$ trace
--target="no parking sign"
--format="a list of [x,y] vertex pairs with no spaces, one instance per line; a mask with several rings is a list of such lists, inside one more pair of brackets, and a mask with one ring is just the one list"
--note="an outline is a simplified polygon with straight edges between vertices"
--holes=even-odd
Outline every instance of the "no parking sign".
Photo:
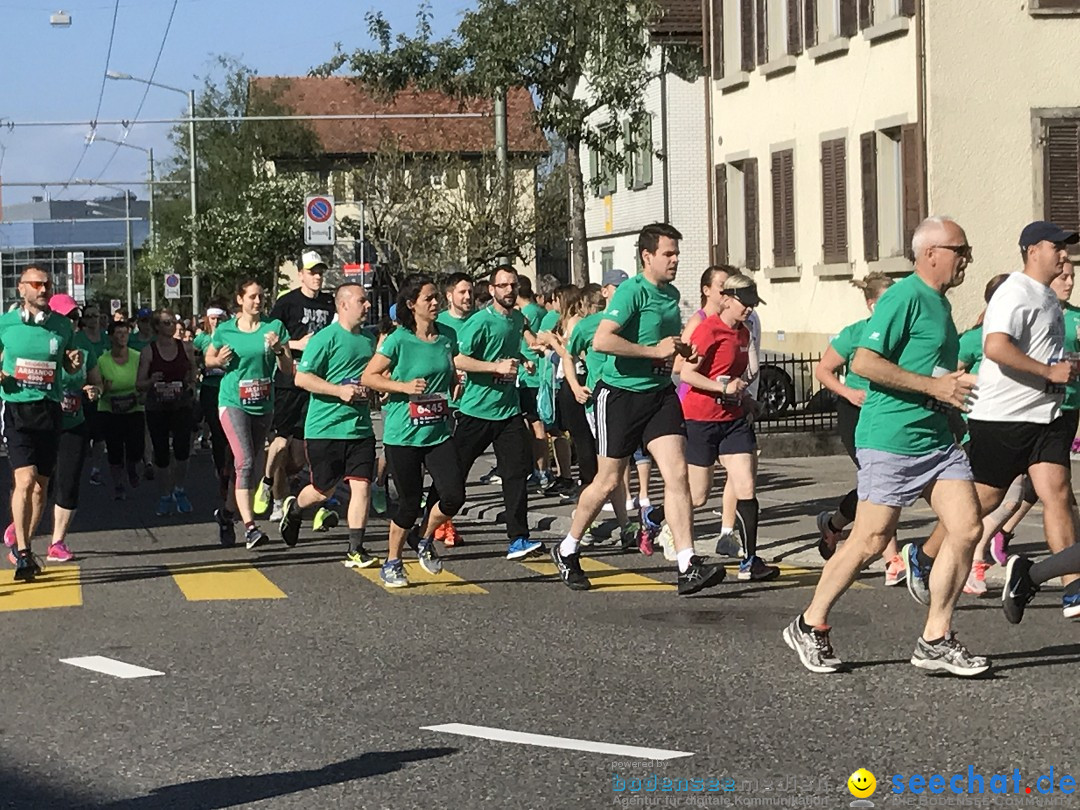
[[334,201],[332,196],[326,195],[313,195],[305,198],[305,244],[312,246],[319,245],[326,246],[335,244],[334,221]]
[[179,299],[181,295],[180,290],[180,276],[174,273],[170,273],[165,275],[165,290],[164,297],[167,299]]

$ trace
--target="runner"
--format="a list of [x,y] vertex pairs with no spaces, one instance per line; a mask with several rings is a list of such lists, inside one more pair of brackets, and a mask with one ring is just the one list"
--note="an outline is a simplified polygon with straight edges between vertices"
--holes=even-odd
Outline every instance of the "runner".
[[976,676],[991,667],[987,659],[969,654],[952,629],[952,615],[963,586],[979,536],[978,503],[967,457],[956,443],[943,407],[964,408],[976,380],[957,368],[958,338],[945,292],[961,283],[972,252],[961,226],[947,217],[930,217],[918,226],[911,241],[916,271],[891,287],[879,300],[852,363],[852,370],[871,382],[856,430],[859,496],[854,527],[848,540],[838,548],[823,570],[810,606],[784,629],[783,638],[810,672],[831,673],[844,667],[830,644],[829,612],[867,564],[880,555],[895,532],[902,509],[926,497],[947,531],[931,587],[933,597],[923,631],[910,662],[920,668],[963,676]]
[[[288,480],[282,469],[286,462],[284,454],[291,440],[296,440],[296,456],[303,456],[303,430],[310,394],[295,386],[291,371],[274,375],[274,406],[271,430],[273,438],[266,455],[265,474],[256,491],[254,501],[255,514],[262,515],[269,511],[271,522],[280,522],[282,501],[289,493]],[[309,250],[302,255],[299,287],[279,297],[269,315],[269,319],[280,321],[289,333],[288,346],[295,362],[299,362],[308,339],[331,322],[335,308],[333,294],[322,291],[324,275],[328,268],[317,251]]]
[[286,497],[279,528],[287,546],[296,546],[302,520],[302,510],[327,502],[343,479],[349,483],[350,497],[348,510],[349,542],[345,562],[348,567],[365,568],[378,563],[378,559],[366,551],[363,545],[370,500],[370,486],[375,466],[375,436],[371,420],[368,392],[359,382],[375,351],[375,339],[363,329],[370,306],[366,290],[358,283],[345,283],[335,291],[336,321],[314,335],[308,342],[295,376],[296,385],[312,394],[303,431],[311,481],[296,497]]
[[[518,366],[518,392],[524,417],[532,438],[533,471],[529,478],[529,486],[543,489],[554,483],[554,477],[550,471],[550,449],[543,423],[539,416],[538,403],[540,384],[540,364],[542,357],[539,353],[533,352],[522,337],[521,355],[532,362]],[[516,303],[517,307],[525,317],[527,329],[533,334],[539,334],[548,309],[542,302],[551,300],[559,281],[549,274],[544,274],[537,281],[542,293],[538,302],[529,277],[519,276]],[[482,483],[498,484],[496,468],[481,478]]]
[[760,505],[756,497],[757,445],[754,430],[747,418],[754,405],[747,393],[750,333],[745,324],[752,310],[763,303],[752,280],[742,274],[733,274],[724,282],[724,299],[717,314],[705,318],[694,331],[690,343],[696,356],[683,362],[680,378],[690,386],[682,401],[682,409],[686,419],[687,443],[686,455],[692,503],[696,509],[704,506],[712,489],[714,469],[718,460],[737,498],[733,518],[738,520],[743,543],[743,555],[738,574],[740,581],[767,581],[780,576],[780,569],[766,564],[756,553]]
[[[1015,478],[1026,471],[1043,506],[1043,523],[1047,544],[1055,554],[1076,543],[1072,506],[1070,447],[1077,429],[1074,414],[1061,412],[1067,384],[1076,377],[1072,363],[1064,357],[1065,324],[1058,297],[1049,286],[1068,260],[1068,246],[1080,242],[1080,235],[1041,220],[1024,227],[1019,242],[1024,261],[1024,271],[1011,274],[988,303],[983,326],[983,360],[979,370],[977,398],[969,416],[970,454],[980,505],[980,518],[988,515],[999,506]],[[906,547],[905,561],[909,567],[909,592],[925,604],[927,579],[941,543],[941,527],[936,528],[922,549]],[[1068,619],[1080,615],[1080,573],[1064,575],[1063,613]]]
[[[109,335],[101,328],[101,316],[99,307],[91,302],[82,309],[81,325],[76,335],[76,343],[94,355],[95,361],[108,351],[110,347]],[[101,470],[104,463],[105,439],[100,420],[97,415],[98,407],[97,402],[86,398],[83,403],[84,423],[90,439],[90,457],[91,461],[90,484],[96,486],[102,485]]]
[[219,417],[232,451],[236,475],[235,502],[245,528],[245,542],[248,549],[253,549],[268,541],[267,535],[255,524],[251,491],[262,465],[266,438],[271,425],[275,392],[271,382],[275,372],[292,375],[293,366],[288,346],[289,334],[283,324],[278,320],[262,321],[263,288],[256,280],[246,279],[238,286],[236,300],[240,309],[235,319],[218,324],[206,353],[207,368],[223,368],[227,373],[221,380],[219,398]]
[[[677,353],[689,358],[693,350],[680,340],[679,293],[672,283],[677,275],[680,233],[668,224],[647,225],[639,234],[638,255],[643,265],[643,272],[618,286],[592,341],[596,350],[607,354],[595,394],[599,460],[597,475],[592,484],[582,491],[569,534],[550,551],[563,583],[575,590],[587,590],[591,584],[580,566],[579,547],[581,538],[619,482],[635,450],[643,444],[656,461],[665,485],[665,505],[674,536],[679,573],[678,594],[689,595],[723,581],[725,569],[694,555],[692,513],[686,462],[686,428],[675,388],[671,380],[673,358]],[[658,522],[642,529],[659,533]]]
[[153,324],[153,311],[149,308],[143,307],[138,310],[135,317],[135,329],[129,334],[129,349],[139,352],[156,339],[156,331]]
[[203,324],[203,330],[195,337],[194,346],[201,356],[204,366],[199,391],[199,399],[205,420],[210,432],[212,454],[218,481],[218,493],[221,506],[215,510],[214,516],[219,528],[219,542],[226,547],[235,545],[234,517],[236,513],[235,490],[231,484],[235,480],[230,447],[219,418],[219,397],[221,380],[225,373],[223,369],[205,367],[205,357],[214,333],[219,325],[230,319],[223,302],[215,302],[207,309]]
[[125,470],[128,485],[133,489],[138,487],[140,478],[137,465],[144,459],[146,430],[143,405],[137,387],[137,373],[140,361],[140,353],[129,348],[130,327],[127,322],[114,321],[108,325],[107,332],[110,338],[110,351],[99,358],[98,369],[103,381],[103,394],[99,402],[99,413],[106,442],[107,457],[114,489],[114,500],[126,500],[127,494],[124,484]]
[[23,302],[15,309],[0,316],[0,349],[2,356],[0,379],[0,399],[2,403],[2,429],[13,479],[11,510],[16,540],[15,581],[30,581],[42,570],[32,553],[30,541],[44,512],[48,483],[56,468],[61,422],[61,369],[74,373],[81,370],[85,354],[73,345],[73,330],[70,320],[49,310],[52,283],[44,267],[32,263],[21,272],[18,289]]
[[[379,574],[386,588],[406,587],[408,582],[402,561],[402,552],[407,539],[413,544],[422,567],[430,574],[439,574],[443,566],[434,549],[435,529],[459,511],[465,500],[464,472],[449,427],[449,402],[456,379],[454,360],[458,348],[450,331],[436,323],[440,295],[429,276],[409,276],[398,293],[397,311],[401,326],[383,341],[361,377],[361,385],[390,395],[384,410],[384,445],[387,462],[399,494],[397,512],[391,520],[388,557]],[[430,474],[439,497],[429,496],[429,507],[419,539],[415,537],[415,524],[421,513],[425,466]]]
[[[845,449],[857,468],[858,464],[855,443],[855,433],[862,405],[865,401],[869,384],[866,379],[851,371],[851,364],[857,349],[863,341],[870,318],[846,326],[831,342],[815,369],[815,378],[827,389],[836,395],[838,431]],[[816,519],[820,536],[817,550],[824,560],[830,559],[842,537],[843,530],[854,521],[858,498],[858,489],[853,489],[844,496],[835,512],[822,511]],[[877,302],[885,291],[894,284],[893,280],[884,274],[875,272],[850,283],[863,292],[867,308],[872,315]],[[906,573],[898,551],[896,537],[891,537],[882,555],[885,566],[885,586],[893,586],[903,583]],[[842,383],[838,376],[841,369],[847,369]]]

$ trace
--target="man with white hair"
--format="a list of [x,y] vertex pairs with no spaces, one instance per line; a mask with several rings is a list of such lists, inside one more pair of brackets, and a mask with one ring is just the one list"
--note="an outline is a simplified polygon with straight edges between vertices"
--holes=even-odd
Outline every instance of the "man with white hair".
[[910,660],[915,667],[969,677],[983,673],[991,666],[986,658],[972,655],[957,639],[952,627],[953,609],[962,591],[981,532],[978,501],[968,460],[950,430],[949,413],[965,407],[976,378],[957,369],[958,337],[945,292],[961,283],[973,253],[962,228],[948,217],[930,217],[917,228],[912,241],[916,272],[892,286],[879,300],[852,363],[852,370],[871,382],[855,435],[858,465],[858,506],[852,534],[825,566],[810,606],[785,629],[782,636],[808,670],[818,673],[834,673],[844,666],[833,650],[829,636],[828,613],[866,565],[879,556],[895,532],[902,509],[925,497],[939,517],[945,533],[929,585],[932,597],[923,633]]

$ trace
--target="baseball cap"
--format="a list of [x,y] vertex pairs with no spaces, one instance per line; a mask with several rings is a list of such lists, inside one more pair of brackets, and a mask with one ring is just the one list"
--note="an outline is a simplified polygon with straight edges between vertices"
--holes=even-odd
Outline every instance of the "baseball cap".
[[601,286],[618,286],[629,278],[628,274],[624,271],[620,269],[609,269],[603,273]]
[[749,285],[751,286],[737,289],[725,289],[723,294],[732,296],[745,306],[754,307],[767,303],[759,296],[756,285]]
[[302,254],[302,269],[306,271],[312,270],[318,267],[321,267],[326,270],[329,266],[324,262],[320,254],[316,251],[307,251]]
[[1035,221],[1026,226],[1022,231],[1018,245],[1023,249],[1043,241],[1047,241],[1055,243],[1076,244],[1080,241],[1080,235],[1073,231],[1066,230],[1055,224],[1045,221]]
[[149,319],[152,315],[152,309],[144,307],[138,310],[136,314],[136,320]]
[[397,321],[397,304],[392,304],[389,309],[389,317],[391,321]]
[[69,295],[61,293],[51,296],[48,304],[50,309],[54,312],[63,316],[67,316],[80,305]]

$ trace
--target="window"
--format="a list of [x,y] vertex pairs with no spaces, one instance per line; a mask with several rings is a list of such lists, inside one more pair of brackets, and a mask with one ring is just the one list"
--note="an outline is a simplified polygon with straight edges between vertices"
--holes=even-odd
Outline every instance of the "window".
[[755,158],[716,166],[717,261],[755,270],[760,269],[758,163]]
[[922,170],[922,144],[918,124],[908,124],[901,126],[864,134],[860,137],[864,256],[869,261],[908,255],[910,242],[915,229],[925,216]]
[[850,37],[857,31],[857,0],[804,0],[804,20],[805,44],[807,48],[841,37]]
[[823,259],[825,264],[839,264],[848,262],[846,159],[846,140],[841,138],[825,141],[821,145],[823,233]]
[[1080,14],[1080,0],[1030,0],[1029,6],[1030,12],[1035,15],[1071,15]]
[[711,75],[715,79],[722,79],[725,74],[725,54],[726,50],[725,35],[729,26],[725,26],[724,15],[725,0],[711,0],[709,7],[709,40],[711,51],[709,55]]
[[793,148],[772,152],[771,162],[773,209],[773,250],[775,267],[792,267],[796,266],[795,245],[795,230]]
[[1066,119],[1043,119],[1043,206],[1045,219],[1070,230],[1076,230],[1080,222],[1080,118]]
[[[757,64],[762,65],[788,54],[799,54],[803,48],[802,12],[803,0],[754,0],[754,32]],[[744,31],[744,42],[747,35]]]
[[653,178],[653,161],[652,116],[650,115],[635,129],[629,121],[623,123],[623,131],[625,162],[625,187],[631,190],[641,190],[651,185]]
[[862,30],[874,25],[883,23],[900,16],[914,17],[914,0],[858,0],[858,28]]
[[601,248],[601,274],[602,276],[610,271],[614,268],[614,247]]

